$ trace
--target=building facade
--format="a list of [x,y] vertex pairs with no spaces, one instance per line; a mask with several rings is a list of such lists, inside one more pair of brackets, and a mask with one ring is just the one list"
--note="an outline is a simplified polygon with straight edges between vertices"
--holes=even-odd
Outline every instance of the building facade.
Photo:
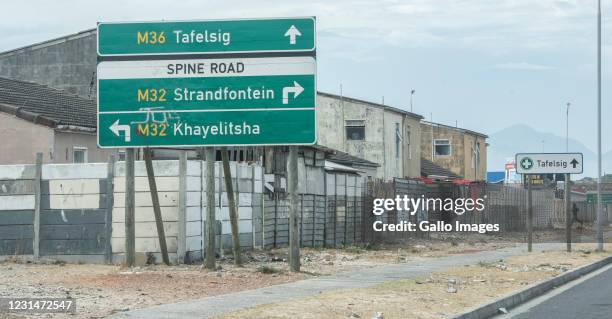
[[421,162],[420,164],[421,152],[420,144],[421,132],[420,123],[422,116],[389,106],[341,96],[332,94],[319,92],[317,96],[317,144],[345,152],[351,155],[379,164],[376,176],[370,176],[387,180],[396,177],[420,177]]
[[0,138],[2,142],[2,148],[0,152],[0,164],[30,164],[35,162],[37,153],[43,153],[43,163],[73,163],[106,162],[114,151],[99,149],[96,143],[96,108],[94,102],[69,93],[33,83],[0,78]]
[[469,130],[425,121],[421,121],[421,143],[422,157],[440,166],[449,170],[464,179],[472,181],[486,181],[487,145],[486,139],[489,137],[484,134]]

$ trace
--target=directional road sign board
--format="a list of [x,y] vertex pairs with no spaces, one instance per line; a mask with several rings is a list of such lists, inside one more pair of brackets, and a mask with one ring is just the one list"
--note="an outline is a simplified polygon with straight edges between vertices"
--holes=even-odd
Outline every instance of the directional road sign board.
[[517,173],[524,174],[583,174],[583,153],[520,153],[516,155],[516,165]]
[[297,52],[315,50],[315,20],[312,16],[305,18],[248,19],[238,20],[213,20],[170,22],[99,23],[97,32],[98,36],[98,56],[154,55],[201,54],[225,53]]
[[126,61],[106,61],[98,63],[98,145],[103,148],[112,147],[229,145],[272,145],[311,144],[315,143],[316,61],[312,56],[292,57],[166,60]]
[[[612,204],[612,193],[602,193],[601,195],[603,204]],[[587,202],[590,203],[597,203],[597,193],[593,192],[588,192],[587,195]]]

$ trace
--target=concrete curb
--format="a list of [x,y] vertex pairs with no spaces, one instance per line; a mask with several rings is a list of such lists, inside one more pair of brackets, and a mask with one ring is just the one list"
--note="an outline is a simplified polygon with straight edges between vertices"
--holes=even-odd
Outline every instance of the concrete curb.
[[608,257],[591,264],[583,266],[577,269],[570,271],[552,279],[531,286],[521,291],[506,296],[484,305],[482,305],[450,318],[454,319],[478,319],[489,318],[495,315],[499,314],[499,308],[505,308],[509,310],[514,307],[525,302],[540,296],[553,289],[601,268],[612,263],[612,257]]

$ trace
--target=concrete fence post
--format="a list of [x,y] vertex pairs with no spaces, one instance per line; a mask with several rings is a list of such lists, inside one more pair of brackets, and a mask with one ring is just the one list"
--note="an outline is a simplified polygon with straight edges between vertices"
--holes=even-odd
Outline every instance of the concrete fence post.
[[36,261],[40,256],[40,224],[41,202],[41,190],[42,170],[43,154],[39,152],[36,154],[35,179],[35,207],[33,225],[34,238],[33,239],[33,256]]
[[185,150],[181,150],[179,154],[179,200],[178,223],[178,236],[177,255],[178,263],[181,264],[185,262],[186,250],[186,229],[187,185],[187,153]]
[[105,253],[106,262],[110,264],[112,263],[112,248],[111,244],[112,230],[112,212],[114,205],[114,182],[115,156],[111,155],[109,158],[107,169],[107,187],[106,189],[107,201],[105,219],[105,237],[106,242]]

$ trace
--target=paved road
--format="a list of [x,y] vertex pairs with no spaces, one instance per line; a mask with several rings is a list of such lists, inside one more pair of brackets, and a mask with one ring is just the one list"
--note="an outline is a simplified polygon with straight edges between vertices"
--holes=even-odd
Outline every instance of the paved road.
[[[438,258],[417,260],[412,261],[402,264],[394,264],[375,267],[312,279],[305,280],[252,290],[211,297],[195,300],[163,305],[115,314],[109,318],[121,319],[128,318],[132,319],[141,318],[154,319],[181,318],[185,319],[194,318],[208,318],[238,310],[259,305],[315,295],[323,292],[340,289],[361,288],[389,281],[414,278],[448,267],[475,264],[481,261],[494,261],[511,256],[525,253],[525,246]],[[563,247],[558,244],[534,244],[534,250],[548,250]]]
[[605,319],[612,318],[612,266],[609,266],[600,272],[580,282],[572,284],[568,284],[569,287],[563,287],[559,288],[562,292],[554,291],[536,300],[530,304],[512,310],[510,314],[499,318],[526,319]]

